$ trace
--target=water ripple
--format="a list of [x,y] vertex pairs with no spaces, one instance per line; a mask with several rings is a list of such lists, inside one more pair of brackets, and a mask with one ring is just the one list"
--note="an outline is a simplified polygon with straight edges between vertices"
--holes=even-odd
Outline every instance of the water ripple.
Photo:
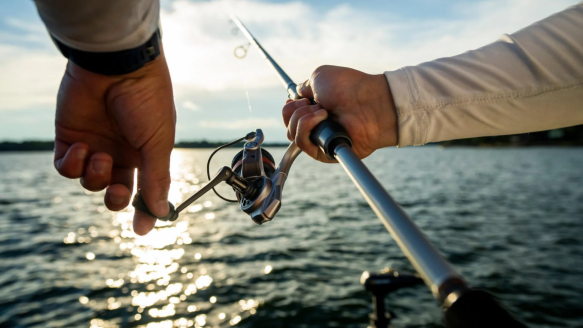
[[[282,210],[273,221],[257,227],[236,205],[222,203],[212,194],[199,199],[175,224],[159,223],[151,234],[140,238],[131,231],[132,210],[111,214],[102,204],[103,193],[84,192],[77,181],[62,179],[53,170],[50,153],[1,154],[0,159],[0,327],[143,327],[147,328],[202,327],[366,327],[371,306],[370,297],[358,283],[361,272],[389,267],[410,272],[412,268],[340,166],[316,163],[302,154],[292,169],[285,190]],[[445,149],[423,147],[381,150],[365,161],[376,176],[435,244],[473,286],[489,289],[532,327],[582,327],[583,261],[581,254],[583,219],[583,193],[581,173],[583,154],[580,149]],[[440,310],[424,285],[397,292],[386,300],[391,311],[397,313],[396,327],[440,327]],[[171,201],[179,202],[206,182],[204,170],[209,150],[178,150],[173,153]],[[236,150],[219,153],[214,162],[228,164]],[[284,149],[273,149],[274,158],[281,158]],[[220,193],[232,194],[228,186],[220,186]]]

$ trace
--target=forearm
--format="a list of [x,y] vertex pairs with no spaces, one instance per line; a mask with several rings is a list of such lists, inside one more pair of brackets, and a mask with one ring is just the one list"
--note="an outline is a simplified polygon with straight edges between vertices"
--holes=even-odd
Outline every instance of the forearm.
[[40,16],[53,37],[69,47],[79,50],[90,52],[111,52],[135,48],[145,43],[153,34],[157,30],[159,21],[159,0],[35,0],[36,5]]
[[399,146],[420,145],[430,142],[474,137],[531,132],[583,124],[583,32],[583,4],[579,4],[547,18],[511,35],[504,35],[497,41],[482,48],[449,58],[445,58],[385,73],[389,83],[398,115]]

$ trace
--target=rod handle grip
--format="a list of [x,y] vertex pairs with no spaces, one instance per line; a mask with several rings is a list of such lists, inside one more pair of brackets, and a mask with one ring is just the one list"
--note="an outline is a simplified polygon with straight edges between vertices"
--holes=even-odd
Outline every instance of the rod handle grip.
[[329,119],[326,119],[317,125],[312,131],[310,135],[310,139],[312,143],[320,147],[322,151],[330,160],[334,160],[334,152],[337,146],[341,144],[345,144],[352,147],[352,140],[344,128],[339,124]]
[[147,206],[143,198],[138,191],[133,198],[132,205],[135,209],[145,213],[160,220],[165,221],[175,221],[178,217],[178,213],[172,203],[168,202],[169,206],[169,214],[163,217],[158,217],[151,212]]

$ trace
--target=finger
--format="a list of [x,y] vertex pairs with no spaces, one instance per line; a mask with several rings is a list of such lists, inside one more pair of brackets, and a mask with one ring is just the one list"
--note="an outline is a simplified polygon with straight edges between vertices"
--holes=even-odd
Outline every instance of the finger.
[[292,115],[287,129],[288,133],[288,138],[290,141],[295,139],[296,135],[297,128],[299,120],[304,116],[308,114],[313,113],[321,109],[322,109],[321,105],[317,104],[315,105],[305,106],[296,110]]
[[174,138],[166,138],[166,140],[159,141],[152,146],[148,147],[143,147],[141,157],[141,165],[138,171],[138,187],[147,206],[153,214],[159,217],[165,216],[169,213],[168,198],[168,193],[171,181],[169,169],[170,163],[170,154],[173,147]]
[[310,80],[306,80],[306,81],[297,85],[296,89],[299,95],[303,98],[315,99],[314,98],[314,96]]
[[91,191],[100,191],[107,187],[110,183],[113,160],[109,154],[105,153],[95,153],[90,158],[85,169],[83,177],[81,179],[81,183],[84,188]]
[[307,99],[300,99],[300,100],[288,102],[283,108],[282,110],[282,114],[285,126],[287,127],[290,119],[295,110],[302,107],[310,104],[310,101]]
[[287,99],[286,101],[286,105],[287,104],[293,101],[292,99]]
[[299,148],[303,150],[307,154],[311,157],[318,160],[322,160],[322,157],[318,155],[320,151],[319,148],[310,141],[310,134],[317,124],[323,121],[328,117],[328,113],[325,109],[321,109],[315,112],[305,115],[301,117],[298,123],[297,132],[295,139],[295,141]]
[[134,183],[134,175],[135,169],[131,168],[113,168],[111,176],[111,184],[107,190],[104,199],[106,207],[113,211],[118,211],[127,207],[130,201]]
[[136,211],[134,215],[133,224],[133,229],[135,233],[141,236],[145,235],[153,229],[156,223],[157,219],[150,216],[140,211]]
[[107,189],[106,194],[103,198],[107,208],[113,211],[118,211],[122,210],[128,206],[129,202],[130,197],[131,199],[131,192],[128,188],[121,184],[111,184]]
[[89,152],[89,146],[83,143],[75,143],[70,146],[62,141],[56,140],[55,143],[55,155],[54,164],[56,169],[62,176],[73,179],[76,178],[80,178],[83,174],[86,159]]

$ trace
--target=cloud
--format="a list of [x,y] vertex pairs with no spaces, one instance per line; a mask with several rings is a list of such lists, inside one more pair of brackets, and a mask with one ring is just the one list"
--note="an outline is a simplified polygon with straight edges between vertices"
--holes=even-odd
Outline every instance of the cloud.
[[161,18],[165,34],[164,41],[170,67],[178,95],[185,94],[191,88],[213,91],[242,88],[244,84],[253,89],[277,86],[280,82],[254,48],[250,49],[245,60],[236,59],[233,54],[235,47],[248,43],[241,34],[233,35],[234,25],[228,23],[226,12],[235,12],[262,44],[286,71],[298,81],[308,78],[313,69],[322,64],[332,64],[351,67],[371,73],[377,73],[419,63],[441,57],[454,55],[494,42],[502,33],[511,33],[577,2],[572,0],[542,1],[513,0],[507,1],[477,1],[459,4],[453,7],[458,19],[409,19],[392,15],[382,10],[374,11],[361,9],[355,5],[340,4],[325,11],[316,11],[304,2],[272,3],[246,0],[239,1],[192,2],[184,0],[179,0],[172,3],[170,10],[163,10]]
[[66,60],[56,53],[50,53],[46,51],[31,51],[13,46],[0,45],[0,85],[0,111],[5,110],[16,110],[25,109],[42,106],[43,107],[54,108],[59,83],[64,71]]
[[199,111],[201,107],[191,101],[189,100],[183,102],[182,107],[183,107],[192,111]]
[[[283,130],[283,124],[277,119],[285,94],[278,79],[254,48],[250,48],[245,59],[236,59],[233,52],[237,46],[248,44],[240,32],[236,36],[225,12],[234,11],[292,78],[298,82],[305,80],[318,65],[327,64],[347,66],[370,73],[379,73],[445,56],[451,56],[493,42],[503,33],[510,33],[576,3],[576,0],[493,0],[458,2],[450,9],[454,12],[446,19],[425,14],[418,17],[405,17],[388,12],[382,2],[373,10],[363,9],[355,0],[352,4],[342,3],[317,10],[308,2],[272,2],[251,0],[203,1],[177,0],[163,6],[161,21],[164,32],[164,47],[171,72],[176,101],[179,106],[179,118],[200,124],[200,129],[185,129],[180,138],[224,138],[238,124],[250,124],[252,128],[269,126]],[[0,109],[3,121],[9,120],[8,110],[49,110],[54,108],[58,88],[66,62],[52,44],[39,19],[25,22],[9,18],[5,25],[11,28],[0,32]],[[264,116],[263,120],[229,117],[235,121],[226,123],[221,120],[226,112],[242,109],[241,115],[248,115],[245,92],[248,88],[254,115]],[[0,138],[6,138],[4,131],[0,131]]]
[[3,23],[17,30],[12,34],[5,31],[0,31],[0,83],[0,111],[11,110],[18,110],[43,107],[52,109],[55,105],[58,87],[65,68],[66,60],[57,51],[52,44],[46,30],[40,22],[29,22],[14,18],[7,18]]
[[264,129],[283,126],[282,121],[274,118],[249,118],[245,119],[241,119],[232,121],[230,120],[204,120],[199,123],[199,126],[205,128],[237,130],[248,128],[253,129],[259,128]]

